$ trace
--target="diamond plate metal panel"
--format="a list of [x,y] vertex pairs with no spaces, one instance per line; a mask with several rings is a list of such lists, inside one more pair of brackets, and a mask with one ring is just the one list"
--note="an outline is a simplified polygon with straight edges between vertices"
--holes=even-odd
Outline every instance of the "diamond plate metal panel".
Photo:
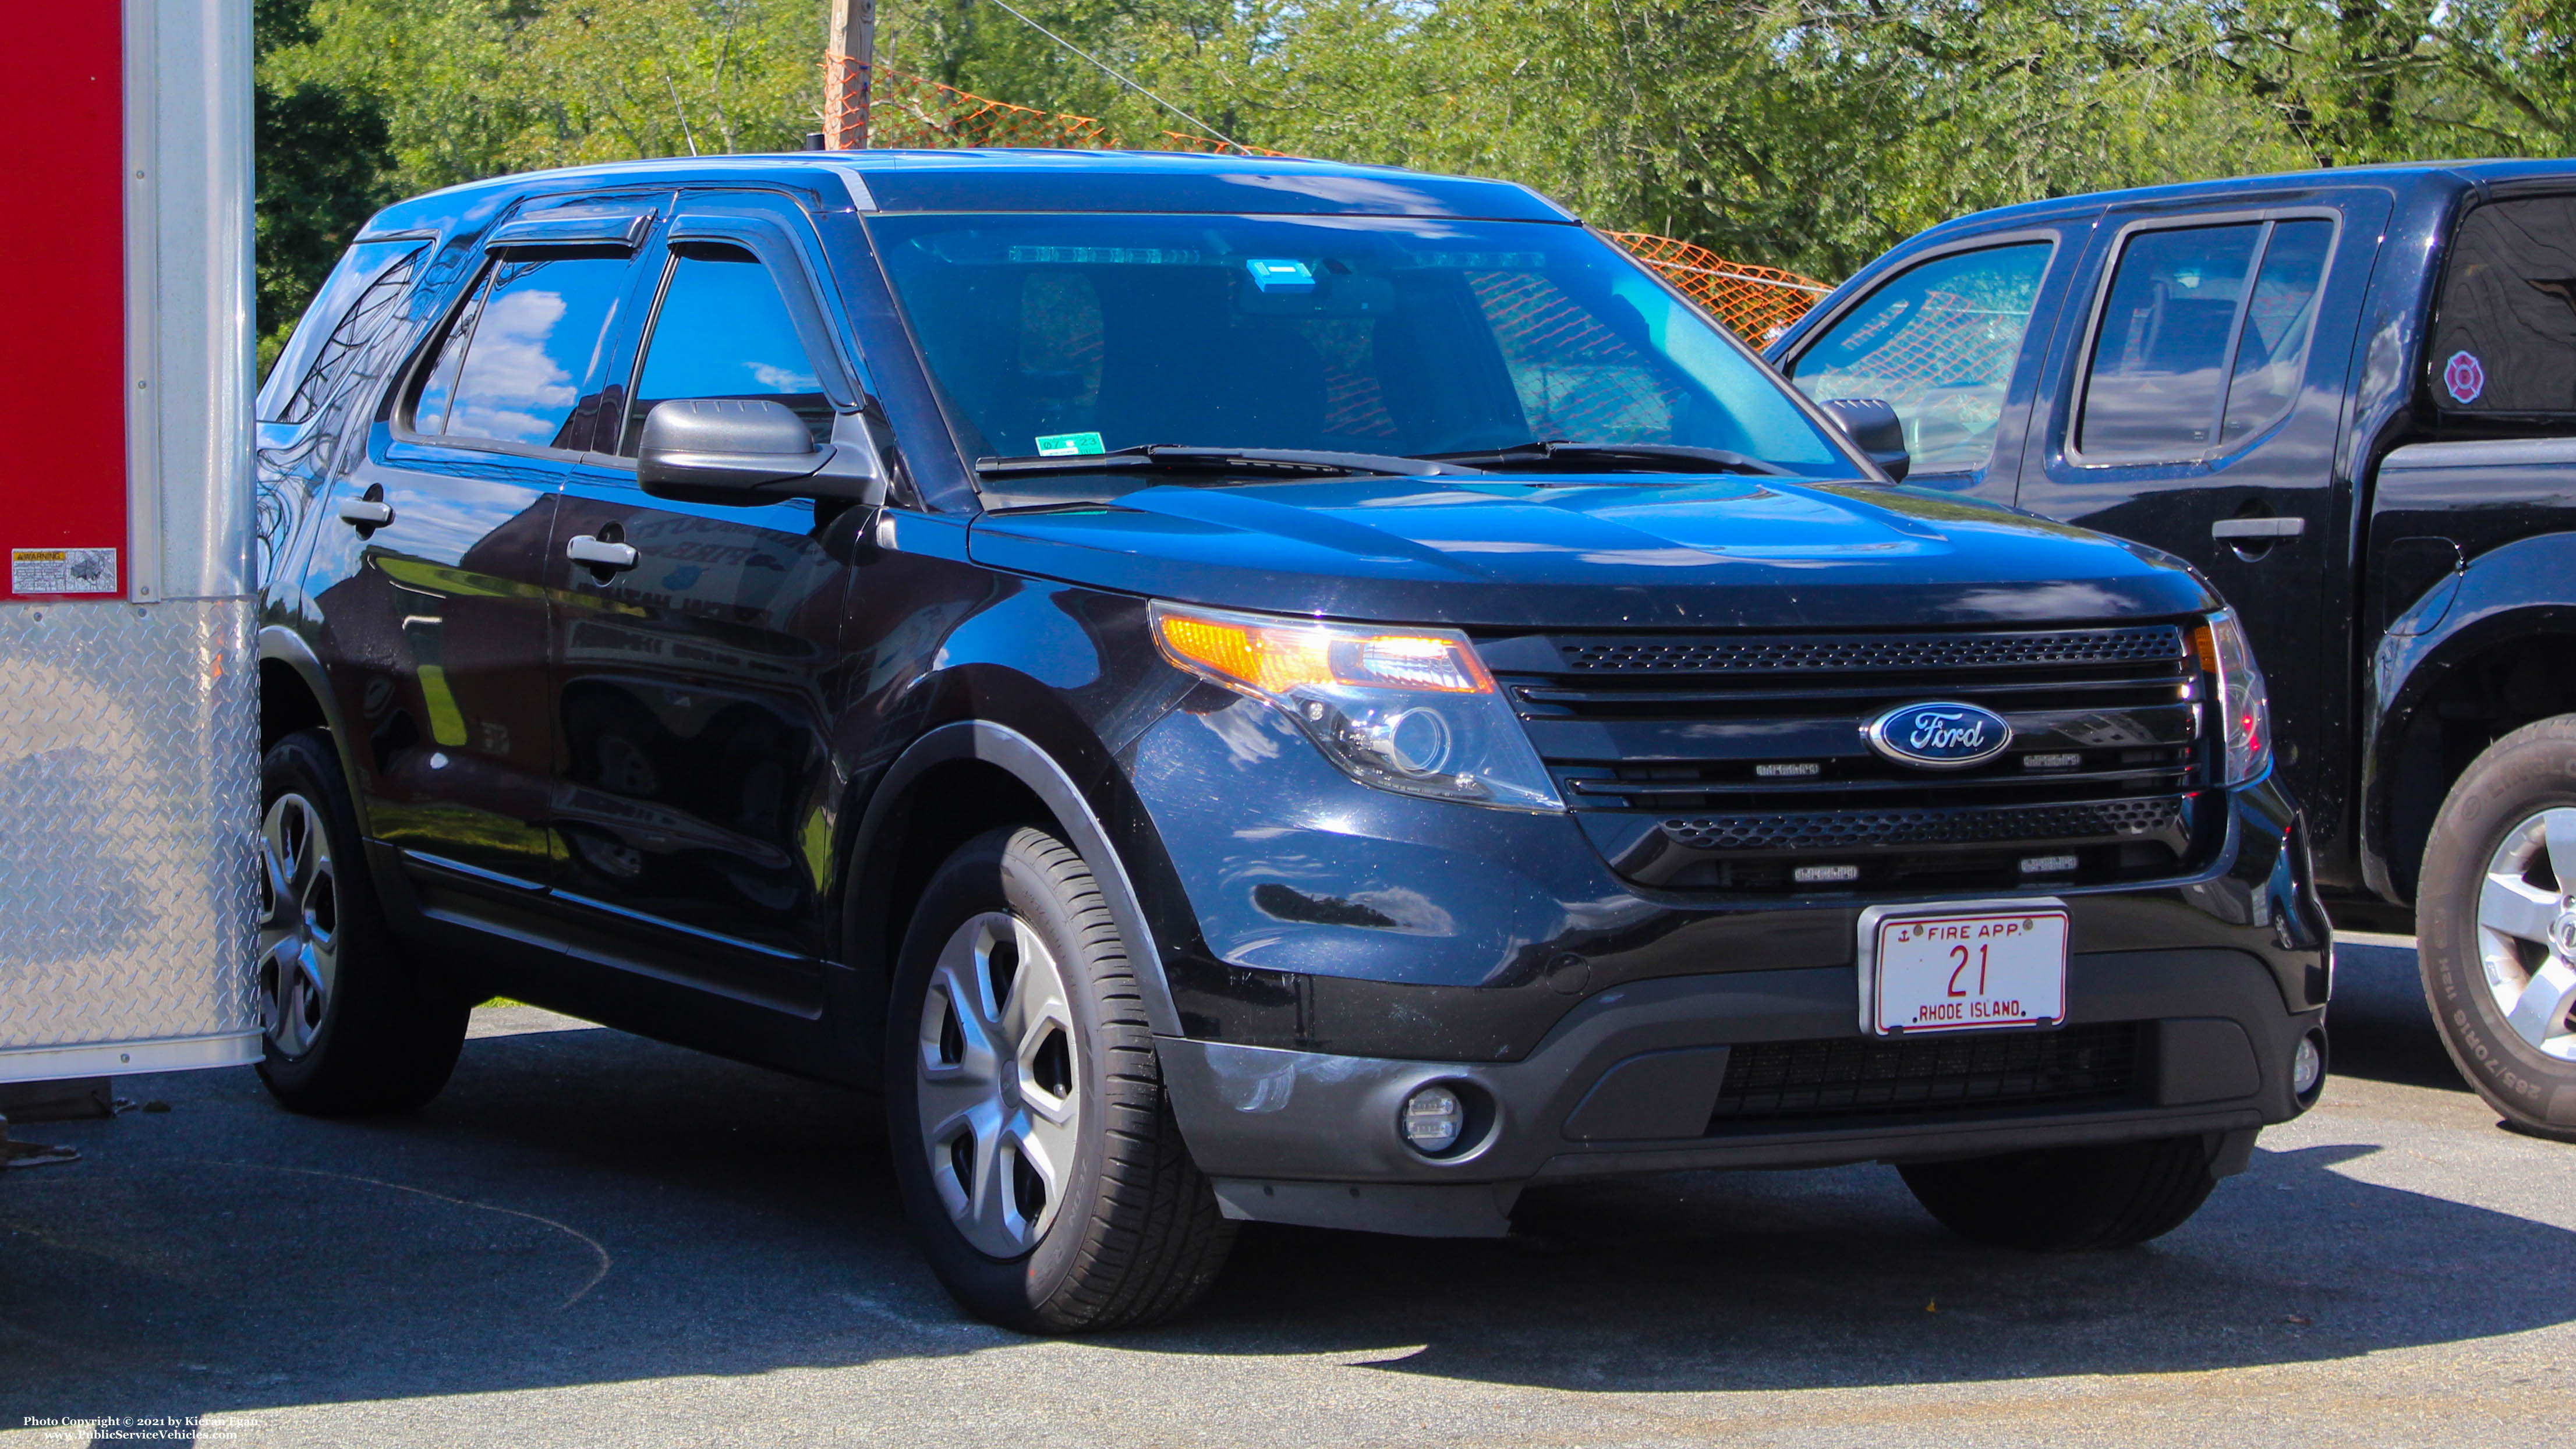
[[0,607],[0,1054],[21,1048],[174,1039],[258,1029],[259,1015],[251,958],[258,789],[253,599],[241,598],[138,605],[111,603]]

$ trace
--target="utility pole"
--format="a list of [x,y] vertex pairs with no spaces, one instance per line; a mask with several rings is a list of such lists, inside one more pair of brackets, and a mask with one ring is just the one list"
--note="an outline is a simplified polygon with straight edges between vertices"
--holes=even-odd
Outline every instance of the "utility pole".
[[866,149],[870,143],[870,113],[876,8],[875,0],[829,0],[824,119],[826,149]]

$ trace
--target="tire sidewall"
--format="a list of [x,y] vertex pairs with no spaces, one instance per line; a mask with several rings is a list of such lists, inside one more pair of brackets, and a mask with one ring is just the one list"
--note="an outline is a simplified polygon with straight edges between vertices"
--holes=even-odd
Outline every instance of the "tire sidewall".
[[[1020,831],[1004,829],[979,837],[954,854],[927,886],[903,939],[887,1022],[885,1097],[898,1189],[932,1268],[954,1295],[987,1319],[1034,1329],[1047,1327],[1044,1311],[1073,1274],[1092,1229],[1100,1196],[1107,1093],[1103,1014],[1088,950],[1069,907],[1037,864],[1009,845]],[[918,1115],[918,1031],[931,974],[942,948],[964,921],[989,911],[1009,911],[1038,933],[1057,959],[1076,1029],[1083,1111],[1075,1162],[1053,1220],[1034,1250],[1015,1258],[995,1260],[971,1245],[953,1224],[933,1185]]]
[[2576,807],[2576,717],[2562,717],[2520,729],[2492,746],[2469,766],[2438,814],[2427,847],[2419,895],[2419,959],[2427,1003],[2446,1046],[2466,1080],[2495,1108],[2518,1125],[2555,1136],[2576,1137],[2576,1063],[2553,1058],[2524,1041],[2506,1019],[2487,982],[2477,935],[2477,913],[2487,865],[2509,830],[2545,808]]

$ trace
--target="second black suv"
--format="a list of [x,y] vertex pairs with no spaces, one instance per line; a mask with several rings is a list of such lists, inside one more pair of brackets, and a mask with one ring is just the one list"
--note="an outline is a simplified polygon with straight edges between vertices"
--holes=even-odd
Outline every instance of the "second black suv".
[[1647,269],[1521,187],[1316,163],[1143,155],[870,153],[640,164],[486,182],[393,207],[352,246],[263,390],[266,1081],[298,1111],[399,1110],[434,1096],[455,1062],[469,1004],[495,992],[784,1070],[883,1091],[904,1201],[942,1281],[980,1314],[1046,1330],[1150,1320],[1196,1296],[1243,1219],[1430,1234],[1499,1234],[1524,1186],[1588,1175],[1889,1160],[1939,1218],[1976,1239],[2046,1248],[2131,1243],[2171,1229],[2321,1086],[2330,959],[2298,815],[2271,779],[2264,684],[2234,618],[2191,572],[2146,549],[1892,481],[1906,466],[1883,405],[1812,405]]

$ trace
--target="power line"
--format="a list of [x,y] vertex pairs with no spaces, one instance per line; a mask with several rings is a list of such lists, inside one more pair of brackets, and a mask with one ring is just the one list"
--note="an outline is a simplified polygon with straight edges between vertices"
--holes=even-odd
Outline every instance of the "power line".
[[1240,150],[1250,150],[1207,123],[1184,111],[1086,51],[1057,35],[1004,0],[991,0],[998,6],[1052,41],[1096,67],[1117,81],[1195,126],[1208,135]]

